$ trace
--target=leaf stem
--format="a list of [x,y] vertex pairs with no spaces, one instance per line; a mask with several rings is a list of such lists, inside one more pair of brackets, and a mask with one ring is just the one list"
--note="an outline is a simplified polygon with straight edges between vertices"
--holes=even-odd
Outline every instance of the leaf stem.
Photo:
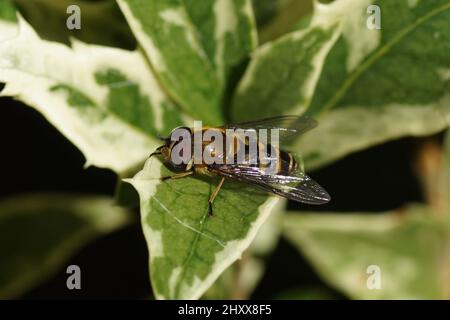
[[234,284],[231,292],[230,297],[233,300],[248,300],[249,298],[249,294],[248,290],[246,290],[242,284],[243,278],[242,276],[244,267],[248,260],[250,252],[246,251],[245,250],[242,256],[242,259],[236,261],[233,266],[233,278]]
[[433,210],[430,210],[434,213],[435,217],[441,217],[447,213],[447,207],[444,192],[442,191],[440,183],[437,182],[441,180],[442,171],[443,153],[442,148],[435,137],[421,139],[418,153],[416,157],[415,168],[416,173],[421,182],[423,192],[426,202]]
[[448,220],[450,214],[449,209],[446,189],[448,184],[446,170],[449,168],[445,168],[445,153],[436,136],[429,138],[425,138],[421,144],[416,162],[416,170],[418,175],[422,182],[422,188],[424,192],[426,200],[430,207],[432,216],[437,222],[447,224],[441,232],[440,255],[439,253],[438,270],[441,287],[442,299],[450,299],[450,240],[448,234],[449,229]]

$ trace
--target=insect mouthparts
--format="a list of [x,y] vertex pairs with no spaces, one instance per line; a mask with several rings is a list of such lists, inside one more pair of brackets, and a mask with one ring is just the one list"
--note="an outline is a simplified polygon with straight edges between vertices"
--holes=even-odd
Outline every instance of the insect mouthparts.
[[171,138],[167,137],[164,137],[158,133],[156,135],[158,139],[165,142],[169,140]]

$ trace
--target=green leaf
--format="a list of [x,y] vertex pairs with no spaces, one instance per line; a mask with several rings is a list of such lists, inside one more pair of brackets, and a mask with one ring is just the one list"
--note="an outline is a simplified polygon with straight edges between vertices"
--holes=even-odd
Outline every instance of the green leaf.
[[[449,225],[430,220],[428,208],[423,206],[411,206],[406,211],[380,214],[309,214],[289,214],[284,217],[284,234],[305,255],[325,281],[354,299],[433,299],[446,298],[444,288],[448,280],[448,262],[444,258],[448,253],[447,235],[450,230]],[[373,265],[380,267],[381,289],[374,289],[366,284],[373,274],[368,268]]]
[[[17,9],[21,14],[33,27],[40,36],[47,40],[62,42],[66,44],[70,44],[70,38],[74,37],[79,40],[87,43],[126,48],[135,48],[135,41],[131,32],[117,4],[114,0],[93,1],[79,0],[60,0],[56,1],[52,0],[14,0]],[[81,28],[77,29],[71,30],[66,27],[66,22],[73,13],[67,13],[67,8],[72,5],[76,5],[80,8],[81,16]]]
[[2,0],[2,2],[0,2],[0,20],[1,20],[9,22],[14,23],[17,21],[16,16],[16,11],[14,6],[10,0]]
[[261,43],[265,43],[276,39],[290,32],[295,30],[298,23],[305,15],[309,15],[311,13],[313,6],[313,0],[304,0],[300,1],[296,0],[253,0],[255,8],[255,13],[257,20],[259,29],[259,38]]
[[263,276],[265,267],[261,260],[253,257],[246,251],[243,255],[242,259],[237,261],[227,268],[214,283],[205,293],[202,299],[209,300],[245,300],[249,299],[252,292]]
[[228,76],[231,68],[243,60],[256,45],[256,34],[252,9],[250,0],[207,0],[203,1],[191,0],[150,0],[146,1],[132,0],[119,0],[118,2],[135,35],[148,56],[159,78],[173,98],[192,116],[201,119],[209,124],[220,124],[224,121],[221,109],[221,103]]
[[[320,125],[314,132],[298,142],[296,149],[302,151],[307,167],[311,168],[325,165],[350,153],[399,137],[427,135],[440,131],[450,125],[450,34],[444,30],[450,30],[450,3],[446,0],[413,1],[405,0],[392,1],[384,0],[338,0],[328,5],[317,3],[312,24],[329,23],[334,20],[343,20],[343,30],[342,35],[328,56],[310,108],[307,113],[318,118]],[[369,5],[378,5],[381,9],[381,30],[371,30],[366,26],[371,14],[366,13]]]
[[312,25],[308,28],[290,33],[278,40],[265,44],[252,54],[252,60],[238,87],[232,108],[233,119],[242,120],[254,120],[255,114],[260,118],[268,117],[283,114],[301,114],[306,110],[311,100],[326,56],[339,35],[340,29],[336,23],[326,26],[316,26]]
[[169,100],[153,75],[145,59],[139,51],[134,52],[85,44],[74,40],[71,48],[61,44],[40,39],[27,23],[21,18],[20,25],[20,34],[16,37],[0,43],[0,82],[6,82],[6,86],[1,95],[14,97],[28,104],[40,112],[84,153],[88,164],[112,169],[120,174],[142,162],[155,147],[159,144],[154,137],[157,132],[165,133],[182,122],[181,116],[175,105]]
[[16,21],[17,23],[16,11],[11,1],[9,0],[3,0],[0,3],[0,30],[3,30],[0,33],[0,42],[16,35],[17,33],[17,26]]
[[252,0],[252,4],[254,9],[255,18],[258,28],[268,23],[272,20],[279,10],[283,1],[281,0]]
[[33,287],[43,282],[59,269],[63,268],[65,262],[85,245],[99,236],[113,231],[125,225],[130,219],[130,213],[117,207],[112,206],[112,199],[100,197],[87,197],[50,194],[41,194],[16,197],[0,202],[0,261],[0,298],[7,299],[18,297]]
[[[284,216],[284,234],[309,260],[326,281],[352,298],[363,299],[381,298],[386,299],[448,299],[450,295],[450,177],[449,173],[450,153],[450,140],[447,133],[443,151],[430,140],[423,144],[417,162],[417,171],[421,180],[428,205],[412,205],[398,210],[380,214],[368,213],[360,214],[326,213],[303,213]],[[368,267],[376,265],[380,272],[380,289],[369,289],[367,283],[374,274]]]
[[142,171],[129,181],[137,190],[140,196],[142,225],[150,253],[150,275],[155,297],[159,299],[197,299],[206,291],[225,269],[238,259],[253,240],[258,230],[272,211],[277,211],[283,203],[276,197],[268,197],[266,193],[262,193],[250,186],[227,181],[214,202],[212,218],[208,214],[208,199],[218,180],[209,179],[187,178],[161,181],[159,177],[173,174],[158,161],[150,158]]
[[442,205],[444,213],[450,218],[450,132],[448,129],[445,136],[441,165],[440,172],[440,176],[438,179],[437,185],[434,189],[439,197],[444,200]]

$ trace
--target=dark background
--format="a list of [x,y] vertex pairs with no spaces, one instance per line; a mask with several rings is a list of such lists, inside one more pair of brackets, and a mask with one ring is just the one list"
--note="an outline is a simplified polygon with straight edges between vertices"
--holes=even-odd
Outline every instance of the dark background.
[[[55,192],[100,194],[113,196],[117,178],[112,171],[93,168],[83,169],[84,161],[82,154],[38,113],[25,105],[8,98],[0,98],[0,122],[2,182],[0,188],[0,200],[13,195],[48,191]],[[367,211],[376,213],[385,210],[396,209],[409,202],[422,201],[420,186],[415,176],[413,163],[423,139],[406,138],[354,154],[310,175],[328,190],[333,200],[327,205],[316,207],[290,203],[289,209],[349,212]],[[136,224],[105,237],[86,247],[67,263],[80,265],[82,272],[82,291],[69,291],[66,287],[67,276],[64,269],[24,297],[29,299],[64,298],[143,298],[152,297],[148,276],[148,261],[146,245],[140,226]],[[254,293],[253,298],[269,299],[287,289],[298,287],[322,291],[332,298],[345,298],[322,282],[304,258],[287,241],[281,240],[275,253],[268,258],[265,276]],[[140,214],[136,211],[136,222]]]

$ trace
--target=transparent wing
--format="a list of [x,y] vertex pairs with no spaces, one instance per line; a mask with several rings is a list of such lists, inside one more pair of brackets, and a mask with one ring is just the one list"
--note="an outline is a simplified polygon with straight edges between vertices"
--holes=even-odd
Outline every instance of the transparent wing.
[[[317,121],[310,117],[306,116],[293,116],[287,115],[285,116],[281,116],[263,119],[261,120],[238,123],[233,124],[229,124],[224,127],[227,129],[253,129],[257,130],[262,129],[279,129],[279,136],[280,142],[285,142],[289,143],[297,136],[306,132],[316,127],[317,125]],[[267,138],[270,139],[270,134]]]
[[268,174],[262,169],[256,166],[235,164],[231,165],[222,165],[214,167],[214,171],[218,174],[236,180],[258,186],[270,192],[288,199],[304,203],[317,205],[329,202],[331,198],[329,194],[317,183],[301,171],[292,172],[289,176],[277,174]]

